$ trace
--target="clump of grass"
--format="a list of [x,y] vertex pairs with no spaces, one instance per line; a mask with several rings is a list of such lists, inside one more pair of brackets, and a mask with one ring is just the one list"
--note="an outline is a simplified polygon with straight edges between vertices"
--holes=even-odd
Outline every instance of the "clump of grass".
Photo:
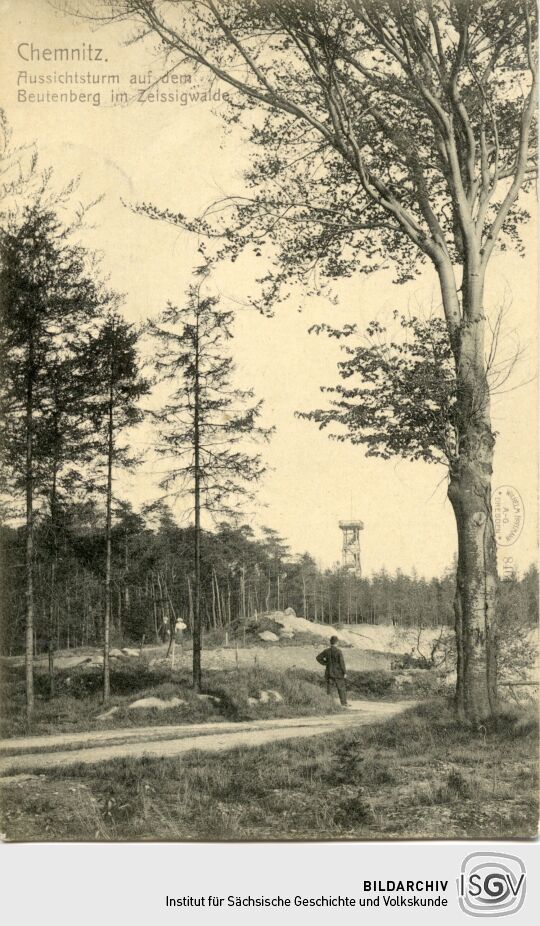
[[448,774],[445,783],[436,790],[433,796],[433,803],[446,804],[456,801],[461,801],[470,799],[473,795],[473,791],[471,783],[459,770],[452,768]]
[[[397,696],[393,674],[385,670],[375,669],[373,670],[347,670],[347,688],[351,698],[372,699],[393,699]],[[317,684],[322,688],[325,686],[323,674],[319,672],[300,669],[295,671],[295,677]],[[403,698],[403,692],[399,692],[399,697]]]
[[538,725],[538,713],[536,704],[526,703],[521,706],[502,705],[499,713],[484,722],[483,729],[486,735],[496,735],[500,738],[511,742],[521,738],[533,736],[537,733]]
[[348,689],[352,696],[364,698],[385,698],[394,690],[394,678],[391,672],[383,670],[374,670],[372,671],[353,671],[347,673],[347,679]]

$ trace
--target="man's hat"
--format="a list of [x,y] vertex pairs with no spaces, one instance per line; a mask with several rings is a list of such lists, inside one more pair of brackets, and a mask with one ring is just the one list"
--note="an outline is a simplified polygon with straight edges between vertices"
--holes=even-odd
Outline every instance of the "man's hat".
[[334,635],[330,639],[330,644],[333,644],[338,643],[338,637]]

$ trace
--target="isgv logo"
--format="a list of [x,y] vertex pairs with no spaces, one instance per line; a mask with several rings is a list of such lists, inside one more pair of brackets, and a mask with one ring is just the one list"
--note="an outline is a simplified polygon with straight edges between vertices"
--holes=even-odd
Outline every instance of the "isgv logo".
[[523,904],[526,891],[526,872],[524,864],[519,858],[501,853],[481,852],[468,855],[462,862],[460,875],[457,882],[460,908],[466,913],[472,916],[505,916],[517,912]]

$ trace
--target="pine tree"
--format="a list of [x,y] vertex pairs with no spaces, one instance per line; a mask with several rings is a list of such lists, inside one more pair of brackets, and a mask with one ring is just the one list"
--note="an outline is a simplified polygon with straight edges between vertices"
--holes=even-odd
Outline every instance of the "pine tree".
[[93,371],[96,388],[89,406],[97,436],[104,440],[105,496],[106,513],[105,522],[105,602],[103,626],[103,703],[108,703],[110,696],[110,667],[109,663],[111,616],[112,537],[112,516],[114,469],[118,466],[131,467],[138,461],[128,453],[128,448],[119,444],[119,436],[125,429],[135,426],[142,418],[142,413],[138,406],[139,399],[149,391],[149,382],[141,374],[138,352],[139,331],[132,325],[127,323],[116,309],[109,313],[97,335],[88,341],[87,370]]
[[186,305],[178,307],[170,303],[157,321],[150,323],[149,329],[158,346],[156,366],[162,379],[174,384],[173,391],[164,407],[156,414],[161,439],[160,452],[171,461],[171,467],[161,486],[178,494],[191,496],[194,521],[193,680],[194,687],[200,691],[202,682],[201,667],[202,633],[201,610],[201,512],[205,511],[213,518],[236,514],[240,501],[253,496],[249,487],[263,475],[265,469],[260,455],[247,453],[243,448],[247,439],[268,438],[272,432],[259,424],[263,402],[252,403],[253,391],[234,388],[232,381],[235,367],[232,358],[225,353],[226,344],[232,337],[233,312],[219,310],[216,297],[201,295],[201,288],[209,272],[206,265],[196,272],[200,279],[188,289]]
[[34,703],[33,668],[34,632],[34,596],[33,579],[35,507],[37,498],[48,496],[51,502],[51,518],[54,525],[60,470],[80,442],[67,440],[66,419],[82,415],[80,391],[72,378],[74,359],[103,299],[100,285],[91,277],[89,253],[72,239],[73,228],[65,226],[58,211],[69,202],[73,185],[56,195],[46,172],[23,203],[13,204],[8,196],[1,215],[0,262],[0,298],[2,318],[1,352],[2,372],[0,403],[4,448],[4,485],[17,493],[24,494],[26,534],[25,557],[26,587],[26,685],[28,718],[32,715]]

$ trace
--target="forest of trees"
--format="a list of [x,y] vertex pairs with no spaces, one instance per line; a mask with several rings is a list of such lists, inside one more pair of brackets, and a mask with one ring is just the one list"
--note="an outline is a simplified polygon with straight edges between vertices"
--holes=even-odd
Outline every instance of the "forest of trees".
[[[314,622],[337,623],[367,623],[433,627],[453,624],[454,571],[451,565],[442,578],[426,580],[416,575],[391,575],[383,571],[359,580],[339,567],[321,570],[309,555],[293,556],[282,538],[270,529],[263,529],[257,537],[249,526],[221,525],[214,531],[203,532],[201,558],[202,595],[201,602],[203,627],[208,631],[219,628],[229,629],[231,639],[242,639],[243,626],[263,611],[293,607],[297,614]],[[192,629],[193,614],[194,556],[193,527],[178,526],[167,507],[160,504],[140,515],[125,503],[115,505],[112,535],[111,606],[111,638],[113,645],[153,643],[167,639],[171,623],[180,618]],[[47,651],[51,608],[55,648],[101,644],[103,634],[105,555],[104,511],[98,503],[63,506],[56,540],[48,512],[38,518],[35,535],[34,587],[36,604],[34,629],[36,652]],[[4,654],[16,654],[24,648],[25,618],[24,529],[4,526],[1,531],[2,571],[6,578],[1,646]],[[522,626],[534,626],[538,611],[538,573],[532,566],[521,579],[511,575],[502,582],[501,608]],[[56,564],[54,588],[51,584],[51,563]]]
[[[496,249],[519,247],[536,160],[537,12],[534,0],[509,3],[369,0],[251,1],[104,0],[97,19],[127,24],[130,44],[150,38],[161,46],[168,64],[190,63],[235,89],[234,105],[224,119],[241,125],[252,147],[245,195],[190,219],[166,203],[133,205],[140,215],[197,233],[200,241],[220,242],[193,272],[195,280],[179,303],[153,307],[154,319],[141,332],[122,318],[123,295],[110,291],[96,258],[81,246],[76,233],[84,216],[71,201],[74,184],[57,192],[48,172],[8,148],[1,197],[0,295],[3,317],[1,414],[5,447],[4,490],[20,507],[7,516],[24,518],[24,528],[5,527],[8,586],[4,646],[20,649],[24,636],[28,714],[33,710],[33,648],[48,646],[52,693],[55,646],[104,639],[104,701],[109,695],[108,652],[112,638],[157,638],[177,612],[192,627],[194,687],[200,687],[201,629],[246,620],[257,611],[290,605],[313,621],[381,621],[455,624],[457,663],[456,705],[460,716],[477,725],[497,710],[498,617],[502,607],[531,616],[535,574],[505,579],[506,593],[500,596],[491,484],[496,438],[490,415],[495,383],[486,290]],[[320,292],[324,283],[393,265],[398,285],[429,265],[440,296],[439,318],[401,322],[413,342],[348,348],[328,407],[302,413],[322,427],[338,424],[338,439],[366,445],[369,454],[445,465],[448,499],[455,517],[458,552],[454,580],[378,576],[358,582],[338,570],[321,573],[308,556],[294,560],[273,531],[257,540],[247,529],[227,526],[210,533],[202,513],[237,526],[229,505],[250,495],[264,468],[263,457],[249,449],[250,440],[271,437],[258,421],[261,402],[235,387],[233,360],[226,351],[234,316],[221,308],[209,278],[212,261],[235,261],[245,250],[261,257],[266,244],[271,246],[253,303],[269,314],[295,282],[322,279],[309,291]],[[138,463],[130,448],[130,429],[149,413],[157,423],[155,449],[169,460],[163,490],[186,499],[194,527],[180,529],[167,511],[134,513],[116,497],[117,469]],[[157,410],[142,407],[154,379],[173,390]],[[141,358],[141,337],[154,338],[154,364],[147,377]],[[348,337],[356,326],[340,331],[321,326],[331,337]],[[387,335],[370,325],[367,334]]]
[[[25,652],[28,716],[33,710],[33,660],[36,653],[48,651],[50,694],[54,694],[54,653],[59,649],[90,645],[104,647],[103,698],[110,696],[109,655],[111,645],[152,643],[171,639],[176,621],[183,619],[193,640],[193,680],[200,689],[202,633],[225,629],[231,639],[243,638],[246,626],[263,612],[289,608],[314,623],[385,623],[403,627],[444,627],[454,625],[455,562],[442,577],[432,579],[381,572],[361,579],[339,566],[323,570],[308,553],[292,554],[285,539],[269,526],[256,532],[242,520],[242,502],[256,498],[255,485],[266,469],[260,452],[248,452],[251,440],[270,440],[272,429],[260,425],[262,402],[234,385],[234,364],[227,350],[235,317],[206,292],[212,268],[206,256],[194,273],[194,282],[178,307],[171,304],[139,328],[123,318],[124,296],[108,289],[95,254],[84,248],[77,235],[82,216],[66,221],[75,186],[56,191],[49,171],[39,171],[35,157],[24,168],[24,155],[14,150],[14,184],[3,186],[0,282],[2,309],[1,357],[3,373],[0,407],[3,431],[1,554],[4,580],[0,648],[5,655]],[[133,429],[144,420],[155,422],[154,446],[167,464],[159,484],[166,495],[136,511],[117,491],[121,467],[133,469],[141,460],[133,450]],[[521,579],[511,574],[503,580],[498,606],[505,624],[526,627],[535,622],[538,609],[537,572],[532,566]],[[434,357],[424,350],[414,376],[428,375]],[[172,501],[183,498],[184,522],[176,522]],[[143,342],[153,361],[142,362]],[[159,402],[152,389],[160,385]]]
[[[195,688],[201,686],[202,579],[201,572],[201,511],[215,518],[235,511],[239,499],[253,498],[252,486],[265,471],[260,453],[249,454],[250,439],[269,439],[272,430],[259,426],[262,402],[234,385],[234,363],[227,350],[233,319],[206,290],[211,267],[208,262],[193,270],[195,280],[178,308],[172,305],[139,327],[123,318],[124,296],[110,289],[98,255],[82,245],[86,208],[76,201],[77,180],[59,189],[50,169],[41,169],[35,151],[11,147],[8,127],[3,123],[2,182],[0,189],[0,359],[1,363],[0,412],[3,445],[0,489],[5,525],[6,554],[3,628],[9,652],[24,642],[28,717],[34,706],[34,654],[40,647],[48,649],[50,694],[54,695],[54,654],[58,646],[79,642],[103,643],[103,700],[110,698],[109,656],[112,636],[124,623],[131,636],[146,632],[146,608],[154,615],[154,636],[159,638],[160,622],[172,620],[178,589],[172,582],[183,562],[180,555],[174,568],[153,549],[144,549],[149,536],[143,519],[118,502],[116,487],[121,468],[133,470],[142,459],[133,449],[133,429],[144,420],[156,422],[153,444],[168,466],[160,485],[169,496],[188,498],[187,511],[195,515],[191,536],[180,540],[193,557],[194,577],[188,583]],[[116,533],[122,534],[123,586],[115,599]],[[230,605],[214,574],[214,622]],[[129,582],[132,545],[147,559],[137,560],[138,585]],[[153,360],[148,362],[150,378],[143,374],[143,337]],[[171,388],[152,405],[152,386]],[[159,531],[159,545],[166,544],[166,535]]]

